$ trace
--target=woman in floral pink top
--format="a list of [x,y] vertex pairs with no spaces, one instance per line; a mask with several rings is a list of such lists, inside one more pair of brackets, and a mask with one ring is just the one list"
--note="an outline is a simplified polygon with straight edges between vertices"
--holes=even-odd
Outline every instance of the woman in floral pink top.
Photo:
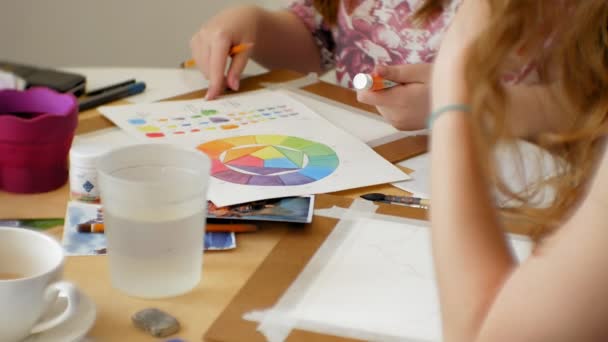
[[[205,24],[192,38],[190,43],[193,57],[201,71],[210,82],[206,98],[213,99],[220,95],[225,87],[238,91],[240,75],[250,57],[268,69],[290,69],[304,73],[313,72],[324,72],[335,67],[338,82],[344,86],[350,86],[352,79],[357,72],[372,72],[401,85],[382,91],[361,91],[356,94],[359,101],[375,106],[382,115],[398,129],[412,130],[425,128],[429,109],[429,85],[433,59],[437,53],[443,35],[462,0],[440,1],[436,0],[293,0],[288,9],[273,11],[249,5],[230,8],[218,14]],[[509,89],[511,111],[520,113],[539,112],[537,116],[523,115],[514,130],[519,136],[528,136],[546,125],[548,115],[554,116],[557,109],[546,98],[544,86],[532,87],[522,87],[515,85]],[[335,24],[330,25],[316,9],[320,3],[337,5]],[[418,24],[413,17],[419,8],[434,3],[434,11]],[[253,48],[229,59],[230,47],[238,44],[254,42]],[[488,0],[469,0],[483,2]]]
[[[430,74],[430,63],[437,51],[441,37],[460,0],[454,0],[439,13],[417,27],[413,19],[416,9],[428,0],[329,0],[324,2],[338,4],[336,25],[330,25],[315,8],[312,0],[294,0],[285,10],[271,11],[255,6],[242,6],[230,8],[216,15],[195,34],[191,41],[192,54],[199,68],[209,81],[209,87],[206,98],[212,99],[218,96],[226,86],[234,90],[238,89],[240,75],[250,57],[268,69],[285,68],[303,72],[324,72],[335,67],[338,83],[349,87],[355,74],[361,72],[372,72],[376,66],[389,65],[412,66],[401,70],[405,76],[400,79],[399,94],[395,97],[394,90],[382,92],[385,98],[373,98],[374,94],[359,93],[359,100],[377,106],[379,110],[395,127],[402,129],[418,129],[423,127],[428,111],[428,81]],[[232,58],[228,67],[228,51],[232,45],[255,42],[253,48]],[[381,66],[374,71],[382,75],[383,70]]]
[[335,67],[337,81],[342,85],[348,87],[352,86],[352,79],[358,72],[371,73],[376,65],[391,65],[432,63],[439,47],[440,40],[454,13],[459,1],[453,1],[445,8],[444,12],[425,22],[418,24],[413,19],[414,12],[423,1],[419,0],[401,1],[353,0],[340,1],[336,25],[330,25],[313,6],[312,0],[295,0],[288,9],[297,16],[312,33],[321,52],[322,68],[326,70]]

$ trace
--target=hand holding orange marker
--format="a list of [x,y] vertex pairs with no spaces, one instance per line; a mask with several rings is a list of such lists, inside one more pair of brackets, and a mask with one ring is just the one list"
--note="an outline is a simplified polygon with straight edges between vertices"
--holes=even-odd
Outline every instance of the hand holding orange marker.
[[399,83],[385,79],[380,76],[364,73],[358,73],[353,79],[353,85],[356,90],[370,90],[375,91],[384,89],[399,85]]
[[[234,56],[242,52],[249,50],[254,44],[252,43],[242,43],[232,47],[229,51],[229,56],[233,57]],[[182,68],[188,68],[196,66],[196,63],[194,59],[191,59],[181,63],[180,66]]]

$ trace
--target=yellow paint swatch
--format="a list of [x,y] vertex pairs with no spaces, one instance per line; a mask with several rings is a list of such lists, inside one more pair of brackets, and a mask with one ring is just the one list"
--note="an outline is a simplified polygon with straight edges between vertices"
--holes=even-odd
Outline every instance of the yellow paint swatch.
[[160,128],[156,126],[147,125],[145,126],[139,126],[137,129],[140,131],[145,133],[160,132],[161,130]]

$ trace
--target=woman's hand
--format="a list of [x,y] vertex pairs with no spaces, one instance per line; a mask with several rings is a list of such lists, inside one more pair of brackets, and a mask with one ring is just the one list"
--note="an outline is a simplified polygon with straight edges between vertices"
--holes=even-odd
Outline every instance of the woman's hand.
[[231,47],[238,44],[255,42],[257,29],[258,18],[261,12],[259,8],[252,6],[245,6],[228,9],[220,13],[204,24],[198,32],[191,38],[190,45],[193,59],[205,77],[209,80],[209,84],[206,99],[213,99],[222,93],[225,86],[233,90],[238,90],[240,76],[247,63],[252,51],[245,51],[233,56],[227,71],[225,72]]
[[429,81],[432,65],[430,64],[406,64],[395,66],[376,66],[374,73],[383,78],[400,84],[388,89],[376,91],[366,90],[357,92],[357,98],[360,102],[376,106],[378,110],[388,122],[392,124],[395,128],[402,130],[416,130],[425,128],[430,105],[429,92]]

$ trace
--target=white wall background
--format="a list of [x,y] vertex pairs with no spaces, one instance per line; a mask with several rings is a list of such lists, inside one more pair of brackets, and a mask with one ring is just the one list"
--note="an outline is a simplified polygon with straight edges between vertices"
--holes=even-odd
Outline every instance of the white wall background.
[[278,8],[285,4],[285,0],[258,0],[252,1],[236,0],[36,0],[0,0],[0,59],[45,66],[116,66],[139,67],[175,67],[182,61],[190,57],[189,42],[191,36],[207,20],[221,9],[238,4],[253,3],[269,8]]

